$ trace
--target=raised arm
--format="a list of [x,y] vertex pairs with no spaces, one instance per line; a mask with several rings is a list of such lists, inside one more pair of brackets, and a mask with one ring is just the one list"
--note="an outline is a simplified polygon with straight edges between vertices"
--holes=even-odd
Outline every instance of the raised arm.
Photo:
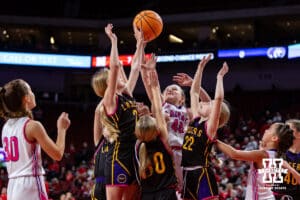
[[164,115],[163,114],[162,108],[161,93],[158,79],[157,72],[153,70],[151,70],[149,76],[149,84],[151,85],[152,97],[153,95],[152,103],[153,113],[156,119],[157,125],[161,135],[161,137],[167,144],[168,140],[168,135],[167,126]]
[[105,28],[105,32],[111,41],[110,63],[110,69],[108,77],[107,89],[106,90],[102,102],[103,100],[103,105],[105,106],[106,110],[108,113],[112,113],[114,110],[116,105],[116,101],[114,97],[116,93],[119,74],[120,63],[119,58],[117,43],[117,36],[112,32],[113,26],[112,24],[108,24]]
[[262,150],[258,150],[248,151],[238,150],[229,145],[224,143],[219,140],[217,140],[217,146],[219,150],[229,157],[236,160],[248,161],[252,161],[260,164],[263,158],[267,158],[268,156],[266,152]]
[[147,59],[145,64],[142,65],[141,74],[145,89],[149,99],[152,102],[153,97],[151,89],[151,85],[149,85],[149,77],[150,73],[148,72],[155,70],[156,72],[156,59],[155,54],[152,53],[150,57],[150,58]]
[[127,83],[128,80],[126,74],[124,70],[124,67],[122,63],[120,63],[120,69],[119,76],[121,80],[125,83]]
[[199,103],[200,92],[200,88],[201,84],[203,71],[208,61],[210,60],[211,56],[210,54],[208,57],[203,57],[203,59],[199,62],[196,73],[195,73],[194,77],[190,91],[191,104],[192,118],[193,118],[197,117],[198,113]]
[[143,58],[144,46],[144,44],[143,33],[140,31],[134,26],[134,34],[137,42],[136,46],[136,50],[132,61],[131,68],[128,80],[126,84],[126,88],[131,95],[136,85],[141,67]]
[[67,113],[63,112],[59,117],[57,121],[57,137],[56,142],[53,142],[53,141],[48,135],[43,125],[39,122],[31,119],[25,128],[25,132],[28,140],[33,142],[37,141],[41,146],[41,147],[53,160],[57,160],[58,161],[62,159],[65,149],[65,139],[67,131],[70,125],[70,121]]
[[217,132],[217,130],[219,126],[219,121],[221,110],[222,103],[224,99],[224,92],[223,79],[224,75],[228,72],[228,66],[226,62],[225,61],[222,67],[219,71],[217,75],[217,80],[215,92],[215,96],[213,101],[212,102],[212,107],[211,111],[207,124],[207,131],[208,135],[212,138],[214,138]]
[[210,102],[211,101],[211,97],[209,95],[206,91],[207,90],[204,90],[201,86],[200,89],[200,100],[203,102]]

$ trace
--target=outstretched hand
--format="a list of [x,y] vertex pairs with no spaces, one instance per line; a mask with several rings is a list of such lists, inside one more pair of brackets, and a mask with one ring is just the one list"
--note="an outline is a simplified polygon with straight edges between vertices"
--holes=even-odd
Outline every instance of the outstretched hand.
[[204,56],[201,61],[200,61],[198,65],[198,69],[201,69],[203,71],[206,65],[210,60],[212,55],[210,53],[208,56]]
[[142,68],[146,69],[147,70],[154,70],[156,68],[157,58],[154,53],[152,53],[149,59],[147,59],[145,64],[142,64]]
[[139,44],[143,44],[143,47],[145,47],[147,42],[144,40],[144,35],[141,29],[140,31],[136,26],[133,26],[134,32],[134,36],[137,42],[137,46]]
[[105,32],[108,37],[109,37],[111,41],[117,41],[117,35],[116,37],[115,33],[112,32],[113,26],[114,25],[109,23],[105,28]]
[[224,75],[228,72],[229,68],[226,62],[224,62],[222,67],[219,71],[217,75],[217,77],[224,77]]
[[141,102],[136,102],[138,114],[139,117],[146,115],[150,115],[151,114],[150,111],[149,107],[143,103]]
[[183,86],[191,86],[193,81],[193,80],[188,74],[184,73],[178,73],[174,76],[173,77],[173,81],[175,81],[178,85]]

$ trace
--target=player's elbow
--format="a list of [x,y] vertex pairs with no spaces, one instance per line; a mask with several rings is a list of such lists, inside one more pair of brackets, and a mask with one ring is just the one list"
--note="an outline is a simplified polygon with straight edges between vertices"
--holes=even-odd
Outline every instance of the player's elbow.
[[61,161],[63,157],[63,155],[58,155],[53,158],[55,161]]
[[56,161],[61,161],[63,157],[63,153],[59,151],[57,152],[55,152],[55,153],[51,155],[51,158]]

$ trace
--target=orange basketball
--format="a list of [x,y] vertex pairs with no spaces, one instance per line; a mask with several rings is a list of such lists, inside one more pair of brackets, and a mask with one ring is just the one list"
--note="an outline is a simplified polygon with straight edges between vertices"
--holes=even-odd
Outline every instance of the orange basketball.
[[142,11],[136,15],[133,21],[133,25],[143,32],[144,36],[144,40],[149,42],[150,41],[156,38],[161,34],[163,27],[163,23],[161,18],[160,15],[155,12],[151,10],[146,10]]

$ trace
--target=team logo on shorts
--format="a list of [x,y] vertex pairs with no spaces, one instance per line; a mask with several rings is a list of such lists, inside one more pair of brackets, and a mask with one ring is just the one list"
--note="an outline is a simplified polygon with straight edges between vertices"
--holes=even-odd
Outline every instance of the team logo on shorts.
[[118,183],[122,183],[123,184],[127,182],[127,176],[124,174],[119,174],[117,177],[117,179]]

